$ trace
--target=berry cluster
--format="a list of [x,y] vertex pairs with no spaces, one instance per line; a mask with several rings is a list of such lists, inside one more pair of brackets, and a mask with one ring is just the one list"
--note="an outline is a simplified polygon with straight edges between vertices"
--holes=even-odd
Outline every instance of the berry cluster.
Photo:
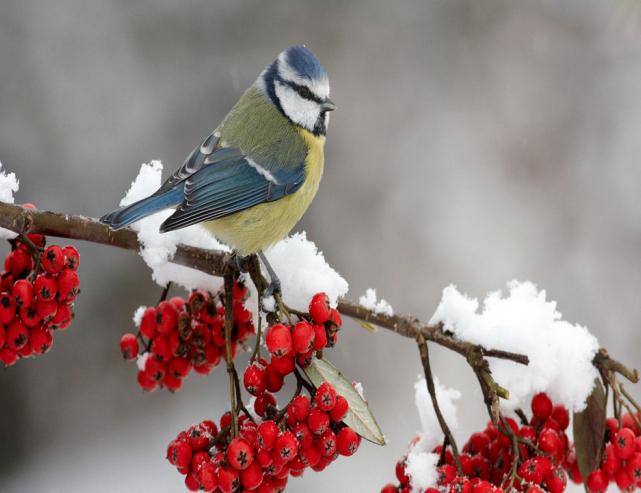
[[[636,413],[636,421],[632,414],[627,413],[622,416],[620,427],[618,419],[610,418],[606,421],[606,444],[602,454],[600,467],[589,474],[586,480],[586,485],[590,493],[602,493],[607,490],[609,483],[615,483],[621,491],[630,492],[637,488],[641,489],[641,431],[637,423],[641,421],[641,413]],[[581,482],[581,476],[574,461],[571,471],[571,476],[574,481]]]
[[257,422],[247,415],[239,416],[239,435],[234,438],[231,432],[231,415],[228,411],[220,418],[220,429],[211,421],[205,421],[182,432],[169,445],[166,458],[185,476],[185,484],[190,491],[203,490],[209,492],[231,493],[241,491],[254,491],[262,493],[272,493],[284,491],[289,476],[300,477],[307,467],[320,472],[340,455],[349,456],[355,453],[360,443],[360,437],[350,428],[341,422],[348,410],[348,402],[337,394],[330,384],[324,383],[315,392],[311,399],[305,395],[295,396],[284,411],[278,411],[275,401],[265,411],[265,415]]
[[[490,422],[484,431],[473,433],[463,448],[460,458],[462,475],[458,475],[455,460],[449,448],[443,451],[441,445],[434,450],[442,459],[438,467],[439,477],[438,488],[428,488],[425,493],[437,493],[445,490],[451,493],[498,493],[511,487],[518,491],[530,493],[560,493],[565,490],[567,482],[566,469],[571,470],[576,462],[573,447],[566,434],[570,420],[568,410],[561,405],[555,405],[545,393],[539,393],[533,397],[531,404],[533,417],[519,426],[515,420],[507,417],[499,427]],[[405,471],[405,458],[397,463],[396,470],[399,485],[387,484],[380,493],[411,492],[410,479]],[[513,448],[513,438],[517,439],[518,449],[516,455]]]
[[[206,375],[225,358],[225,314],[221,296],[214,296],[204,291],[193,290],[187,300],[178,296],[162,301],[156,306],[146,308],[142,314],[137,334],[128,333],[123,335],[120,341],[120,349],[124,358],[130,360],[138,358],[138,372],[137,379],[140,387],[147,391],[153,391],[157,387],[166,388],[173,392],[180,389],[184,378],[193,370],[199,374]],[[234,323],[231,335],[231,355],[235,355],[238,344],[242,344],[254,331],[251,313],[243,306],[248,294],[247,288],[239,283],[235,283],[233,293],[233,311]]]
[[[320,293],[313,297],[310,307],[310,320],[302,320],[290,327],[282,324],[271,325],[266,335],[266,342],[270,355],[270,361],[259,357],[248,365],[243,375],[244,389],[255,397],[254,408],[257,420],[247,413],[240,416],[237,437],[232,430],[232,415],[228,412],[221,417],[219,429],[212,421],[204,421],[181,433],[168,447],[167,458],[186,477],[185,484],[189,490],[226,493],[245,491],[272,493],[284,491],[289,476],[300,477],[307,467],[320,472],[340,455],[351,456],[358,448],[361,438],[348,426],[342,422],[349,410],[349,402],[327,381],[314,388],[295,368],[308,366],[316,353],[336,343],[341,320],[337,311],[330,309],[326,294]],[[279,411],[274,393],[282,389],[285,376],[293,373],[297,380],[297,391],[284,409]],[[309,396],[300,393],[304,387],[309,392]]]
[[[6,366],[11,366],[20,358],[34,357],[46,353],[53,344],[53,331],[67,329],[73,318],[73,303],[79,292],[79,278],[77,272],[80,260],[78,251],[72,246],[51,245],[45,248],[46,238],[39,234],[26,234],[23,242],[19,238],[10,241],[12,249],[5,258],[4,269],[0,277],[0,361]],[[25,204],[26,208],[35,208],[30,204]]]

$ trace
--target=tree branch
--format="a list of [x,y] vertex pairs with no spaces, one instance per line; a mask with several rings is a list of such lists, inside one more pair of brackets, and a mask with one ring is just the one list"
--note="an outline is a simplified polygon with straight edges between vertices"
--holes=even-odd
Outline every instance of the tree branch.
[[[95,219],[79,215],[65,214],[24,208],[20,206],[0,202],[0,226],[22,234],[27,232],[85,241],[112,246],[129,250],[137,251],[142,247],[135,232],[129,228],[114,231]],[[343,298],[338,301],[338,308],[341,313],[349,317],[374,324],[408,338],[416,339],[420,334],[426,339],[454,351],[467,358],[471,351],[478,352],[483,356],[506,359],[522,364],[528,364],[527,356],[498,350],[488,349],[458,339],[444,330],[442,324],[424,324],[414,317],[399,315],[389,316],[375,313],[348,299]],[[207,250],[180,244],[171,262],[218,276],[224,276],[231,254],[223,251]],[[254,259],[250,256],[242,266],[245,271],[255,268]]]

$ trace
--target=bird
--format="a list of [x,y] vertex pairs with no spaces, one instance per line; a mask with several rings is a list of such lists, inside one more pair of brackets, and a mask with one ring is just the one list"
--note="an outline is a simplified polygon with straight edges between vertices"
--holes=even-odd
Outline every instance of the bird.
[[330,114],[337,107],[331,99],[328,75],[316,56],[305,45],[295,45],[288,48],[263,70],[252,85],[245,91],[219,125],[196,146],[177,170],[150,196],[104,215],[100,221],[114,230],[123,228],[141,219],[166,209],[176,209],[160,226],[160,232],[168,232],[199,223],[218,240],[231,247],[238,259],[256,253],[267,269],[270,279],[265,295],[281,292],[280,281],[264,254],[264,250],[286,237],[303,216],[317,193],[324,169],[324,149]]

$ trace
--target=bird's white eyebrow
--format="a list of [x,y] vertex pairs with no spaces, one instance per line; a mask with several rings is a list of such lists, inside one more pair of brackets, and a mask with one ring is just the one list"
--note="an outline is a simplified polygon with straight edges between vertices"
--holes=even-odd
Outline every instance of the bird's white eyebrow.
[[249,157],[245,155],[245,159],[248,164],[269,181],[279,186],[279,183],[273,175],[265,168],[257,163]]
[[316,80],[311,80],[299,76],[290,66],[286,59],[285,52],[278,56],[278,74],[286,81],[292,82],[296,84],[308,87],[315,95],[322,99],[327,98],[330,92],[328,77]]

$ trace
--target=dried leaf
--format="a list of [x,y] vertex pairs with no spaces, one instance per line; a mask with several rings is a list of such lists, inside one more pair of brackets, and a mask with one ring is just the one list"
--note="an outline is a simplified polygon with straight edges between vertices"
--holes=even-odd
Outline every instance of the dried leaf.
[[337,393],[347,399],[349,406],[349,410],[343,421],[363,438],[376,444],[381,445],[385,445],[385,439],[382,432],[369,408],[367,403],[354,388],[349,380],[345,378],[341,372],[332,364],[324,358],[320,359],[314,357],[311,364],[305,369],[305,373],[315,386],[317,387],[324,382],[329,382],[335,389]]
[[604,439],[607,402],[605,392],[600,380],[597,378],[592,392],[587,400],[587,405],[586,409],[579,413],[574,413],[573,418],[573,430],[577,461],[581,474],[584,479],[588,476],[590,472],[597,468]]

